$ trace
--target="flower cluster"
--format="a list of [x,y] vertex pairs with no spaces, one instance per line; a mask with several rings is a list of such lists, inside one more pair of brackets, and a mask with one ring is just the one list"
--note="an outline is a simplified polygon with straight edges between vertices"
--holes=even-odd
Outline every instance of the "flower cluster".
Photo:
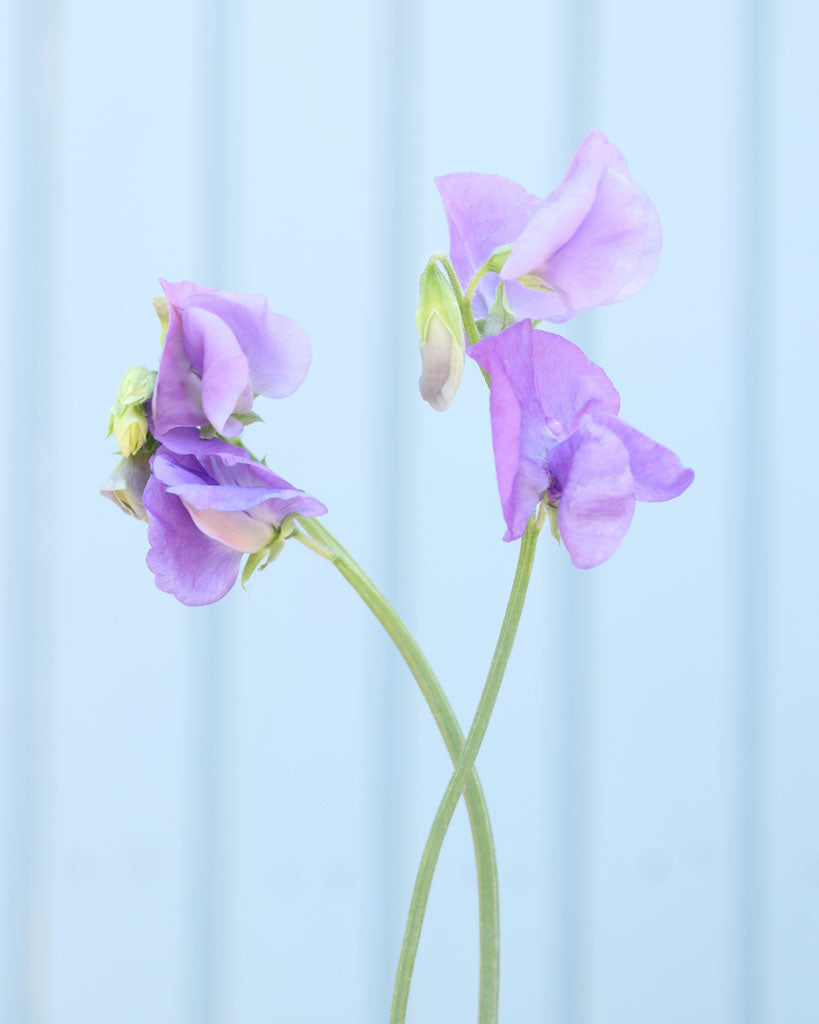
[[256,394],[279,398],[289,395],[304,381],[310,362],[310,342],[305,332],[293,319],[273,313],[262,296],[217,291],[186,283],[161,282],[166,297],[155,302],[163,327],[163,349],[157,374],[136,367],[127,372],[111,415],[110,432],[115,433],[124,457],[101,491],[127,513],[148,523],[149,552],[147,561],[159,587],[190,606],[219,601],[236,582],[244,555],[249,555],[244,576],[276,556],[296,516],[318,516],[327,511],[323,504],[258,463],[238,439],[246,425],[260,418],[251,409]]
[[593,568],[613,555],[630,524],[636,501],[664,501],[681,494],[694,478],[673,453],[619,419],[619,396],[605,373],[564,337],[538,329],[532,319],[563,323],[581,310],[621,301],[639,292],[652,276],[660,255],[661,231],[657,212],[645,192],[632,182],[623,154],[600,133],[592,130],[581,145],[560,185],[542,201],[514,182],[491,174],[450,174],[437,180],[450,230],[450,305],[457,304],[460,320],[431,315],[445,304],[439,277],[434,292],[422,276],[419,323],[422,363],[421,394],[437,410],[448,408],[460,380],[466,332],[469,356],[482,368],[490,387],[490,416],[498,486],[509,541],[521,537],[536,507],[548,512],[576,567]]
[[[619,419],[619,395],[605,373],[568,340],[538,327],[541,322],[563,323],[582,310],[621,301],[641,291],[655,271],[661,248],[660,222],[651,200],[632,180],[622,153],[599,132],[592,130],[580,146],[561,184],[543,200],[511,181],[492,174],[452,174],[436,179],[450,230],[450,254],[432,256],[421,277],[421,299],[416,320],[421,340],[421,396],[439,412],[448,408],[460,384],[467,354],[479,365],[490,387],[491,432],[507,541],[521,538],[534,512],[548,516],[576,566],[589,569],[610,558],[630,525],[636,501],[664,501],[681,494],[694,478],[673,453]],[[101,491],[127,513],[147,522],[150,547],[147,561],[159,587],[191,606],[217,601],[232,588],[247,555],[242,580],[277,556],[297,517],[321,516],[326,507],[255,460],[240,441],[245,427],[259,418],[252,408],[256,395],[284,398],[300,387],[310,364],[310,342],[299,323],[271,311],[264,297],[162,281],[164,297],[154,301],[164,332],[158,372],[133,366],[124,377],[108,422],[124,457]]]

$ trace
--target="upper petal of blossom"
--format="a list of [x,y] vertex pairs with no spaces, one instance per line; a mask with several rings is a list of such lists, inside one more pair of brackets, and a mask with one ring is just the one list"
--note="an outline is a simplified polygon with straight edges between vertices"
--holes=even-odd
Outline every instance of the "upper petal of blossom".
[[310,364],[310,343],[305,331],[291,318],[272,313],[263,296],[206,289],[189,282],[171,283],[161,280],[168,302],[168,325],[152,407],[157,437],[179,427],[211,425],[226,436],[238,436],[244,427],[232,414],[250,411],[254,394],[285,398],[303,382]]
[[190,306],[181,311],[186,350],[190,356],[192,364],[201,374],[201,404],[207,419],[218,432],[234,436],[241,433],[242,426],[238,421],[225,431],[242,395],[250,389],[250,373],[248,361],[235,334],[224,321],[212,313],[196,306]]
[[610,169],[628,178],[628,169],[619,150],[598,131],[593,130],[586,137],[577,151],[561,184],[540,203],[519,234],[502,273],[503,278],[511,280],[531,273],[544,264],[562,247],[571,240],[590,212],[594,204],[601,175]]
[[[513,243],[541,202],[515,182],[493,174],[455,173],[436,178],[436,184],[442,198],[450,232],[450,255],[461,284],[465,286],[478,268],[483,265],[495,249]],[[484,302],[490,305],[494,297],[495,285],[490,281],[483,281],[479,287]]]
[[265,297],[257,294],[222,291],[197,286],[188,281],[175,284],[160,280],[170,304],[179,304],[181,309],[194,306],[211,312],[224,322],[236,336],[247,359],[254,392],[273,398],[283,398],[293,393],[305,379],[311,360],[311,345],[306,331],[292,318],[270,311]]
[[160,481],[152,477],[145,488],[143,502],[148,515],[148,538],[151,546],[147,556],[147,565],[155,575],[157,587],[172,594],[184,604],[195,606],[212,603],[222,598],[235,584],[243,556],[241,552],[209,537],[197,527],[180,498],[168,492]]
[[605,413],[595,413],[596,418],[619,437],[628,451],[631,471],[635,485],[635,496],[637,500],[649,502],[670,500],[685,491],[694,479],[694,471],[683,466],[675,453],[655,442],[619,418]]
[[195,368],[183,344],[183,328],[181,312],[170,302],[169,307],[169,323],[161,356],[151,407],[153,432],[155,436],[164,435],[167,431],[181,427],[196,427],[205,425],[208,421],[202,406],[201,379],[201,367]]
[[468,349],[468,353],[490,376],[490,410],[497,475],[503,510],[508,529],[506,539],[515,539],[522,535],[529,517],[543,494],[549,487],[548,452],[572,431],[586,413],[598,410],[617,414],[619,406],[619,396],[605,373],[587,358],[577,346],[557,335],[534,329],[529,321],[521,321],[495,336],[485,339]]
[[547,319],[566,319],[576,311],[623,300],[641,290],[652,276],[659,258],[662,240],[659,218],[653,204],[645,192],[633,183],[622,155],[600,132],[593,131],[585,138],[562,184],[542,202],[521,233],[501,273],[502,278],[509,280],[532,275],[544,281],[554,290],[565,309],[555,309],[556,315],[542,314]]
[[576,568],[591,568],[604,562],[616,551],[632,520],[635,503],[635,488],[626,447],[617,435],[593,416],[586,416],[578,428],[549,454],[549,468],[560,488],[558,521],[561,537]]

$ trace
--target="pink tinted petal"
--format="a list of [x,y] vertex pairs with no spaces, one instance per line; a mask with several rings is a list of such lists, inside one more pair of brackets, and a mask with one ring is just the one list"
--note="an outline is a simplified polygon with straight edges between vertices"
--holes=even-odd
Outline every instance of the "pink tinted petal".
[[611,170],[606,170],[601,178],[593,206],[573,237],[538,270],[544,279],[560,293],[568,306],[576,311],[610,303],[633,294],[645,285],[653,273],[659,258],[658,220],[656,211],[646,193],[627,178]]
[[523,285],[516,281],[505,281],[505,288],[508,305],[518,317],[536,320],[544,320],[554,323],[560,323],[569,319],[574,315],[574,311],[569,308],[557,292],[530,288]]
[[694,477],[693,470],[683,467],[679,459],[673,452],[652,440],[628,424],[613,416],[596,414],[596,418],[620,438],[628,451],[631,471],[635,484],[635,496],[637,500],[650,502],[670,500],[687,489]]
[[143,503],[148,516],[148,535],[151,548],[147,556],[148,567],[155,574],[157,586],[187,605],[198,606],[218,601],[231,589],[237,578],[243,554],[205,536],[196,526],[179,498],[166,492],[162,484],[155,478],[150,478],[143,495]]
[[455,173],[436,178],[436,184],[443,201],[450,232],[450,255],[460,281],[464,286],[496,248],[513,243],[539,205],[540,200],[526,191],[521,185],[493,174]]
[[633,278],[612,298],[611,302],[619,302],[636,294],[644,288],[651,278],[658,264],[662,247],[662,229],[659,216],[653,203],[646,196],[647,202],[645,211],[646,221],[642,250],[638,258],[635,272]]
[[621,153],[602,133],[593,130],[586,137],[576,153],[560,186],[541,202],[517,240],[502,273],[503,278],[510,280],[531,273],[544,266],[555,253],[570,240],[583,222],[594,204],[599,181],[606,168],[612,167],[627,176],[628,172]]
[[207,291],[191,297],[190,305],[207,310],[222,320],[235,335],[248,362],[253,391],[271,398],[283,398],[293,393],[305,379],[311,360],[311,345],[306,331],[292,318],[271,312],[264,296],[246,293]]
[[233,331],[217,315],[195,306],[187,306],[182,313],[182,321],[186,350],[193,364],[201,368],[201,399],[204,412],[210,422],[217,431],[222,432],[240,397],[248,386],[249,376],[248,362]]
[[628,452],[618,437],[591,417],[586,417],[577,431],[553,450],[549,457],[549,466],[561,489],[558,510],[558,520],[561,536],[575,566],[579,568],[591,568],[607,560],[617,549],[631,522],[635,506],[634,483],[630,470]]
[[196,526],[205,535],[237,551],[244,553],[254,553],[261,550],[272,540],[274,533],[272,525],[255,519],[243,511],[222,511],[211,507],[197,508],[191,505],[182,498],[182,502]]

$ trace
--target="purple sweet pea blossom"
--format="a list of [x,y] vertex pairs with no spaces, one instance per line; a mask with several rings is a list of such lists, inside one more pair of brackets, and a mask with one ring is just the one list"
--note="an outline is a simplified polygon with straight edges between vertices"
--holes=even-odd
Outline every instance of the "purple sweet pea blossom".
[[157,586],[188,605],[202,605],[218,601],[235,584],[244,555],[262,550],[274,539],[277,529],[288,515],[319,516],[327,511],[323,504],[267,469],[242,448],[217,439],[202,440],[195,429],[176,429],[163,438],[163,442],[151,459],[152,474],[141,497],[149,523],[148,535],[151,548],[146,561],[155,576]]
[[527,319],[472,346],[467,352],[490,377],[490,411],[497,478],[507,529],[504,540],[521,538],[532,512],[543,497],[557,505],[560,534],[575,566],[589,569],[607,560],[617,549],[630,524],[636,501],[664,501],[681,494],[690,484],[695,474],[682,466],[676,455],[619,419],[619,395],[603,370],[587,359],[578,347],[558,335],[535,329]]
[[211,425],[220,434],[233,437],[240,435],[244,425],[234,414],[249,414],[255,393],[279,399],[292,393],[303,382],[310,364],[310,343],[305,331],[295,320],[272,312],[261,295],[217,291],[185,282],[174,284],[160,279],[168,302],[168,326],[153,398],[153,426],[158,437],[175,428]]
[[[516,315],[562,323],[581,310],[617,302],[638,293],[651,278],[659,258],[662,241],[659,217],[648,195],[632,182],[623,155],[601,132],[591,130],[579,148],[560,186],[542,201],[508,179],[489,174],[459,173],[436,178],[449,224],[452,262],[464,287],[497,248],[512,247],[499,278],[505,282],[507,304]],[[484,317],[494,302],[499,276],[488,273],[476,289],[475,315]]]

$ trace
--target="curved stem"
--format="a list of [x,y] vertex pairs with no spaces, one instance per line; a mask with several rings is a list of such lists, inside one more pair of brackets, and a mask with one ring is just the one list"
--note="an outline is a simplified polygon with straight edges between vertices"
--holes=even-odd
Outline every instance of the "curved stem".
[[[428,661],[410,632],[384,596],[354,560],[325,527],[315,519],[298,517],[300,529],[292,534],[304,544],[332,562],[358,593],[387,632],[416,680],[437,724],[454,766],[461,763],[465,740],[456,716]],[[476,861],[479,903],[480,947],[479,1024],[496,1024],[498,1009],[499,959],[499,913],[497,863],[488,811],[483,791],[476,773],[468,771],[461,783],[469,816]]]
[[435,868],[445,835],[467,780],[474,777],[473,765],[487,728],[514,641],[529,582],[542,516],[530,520],[521,542],[517,567],[505,614],[485,685],[460,757],[437,810],[420,862],[413,893],[395,981],[390,1024],[404,1024],[411,980],[424,916]]

